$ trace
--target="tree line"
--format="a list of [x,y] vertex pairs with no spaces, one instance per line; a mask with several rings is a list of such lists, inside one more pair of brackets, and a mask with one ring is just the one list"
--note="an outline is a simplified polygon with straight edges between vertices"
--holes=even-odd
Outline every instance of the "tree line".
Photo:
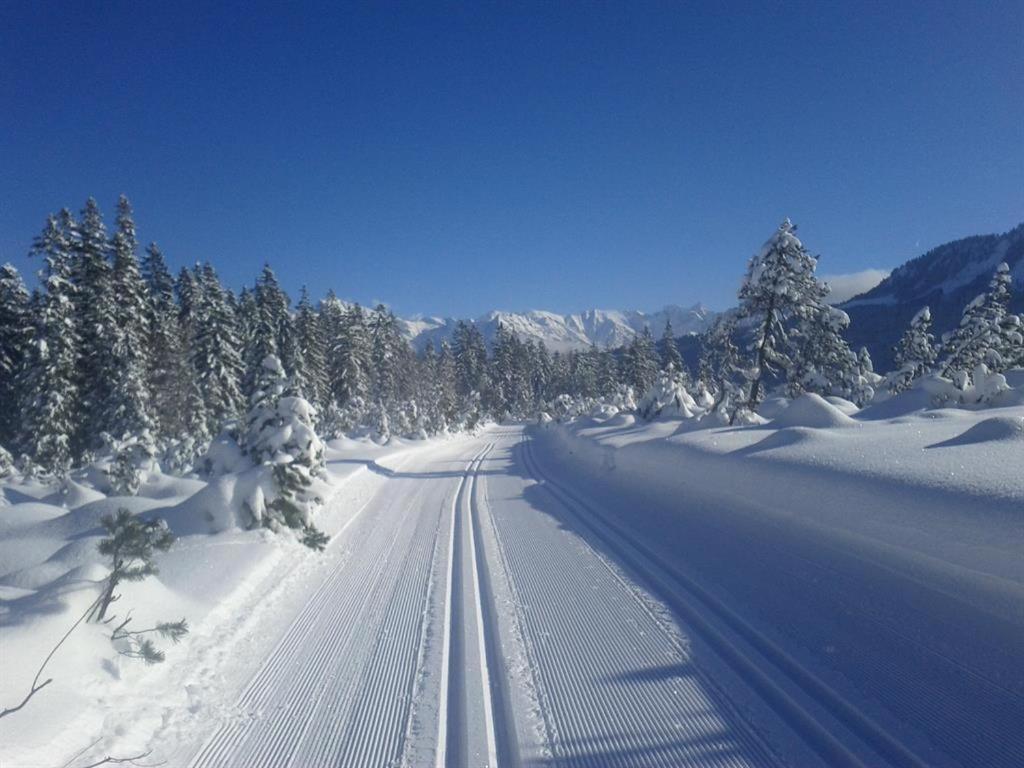
[[623,348],[551,353],[540,341],[523,340],[501,325],[489,347],[477,325],[459,321],[451,338],[416,355],[394,314],[382,304],[372,309],[341,301],[332,291],[315,304],[304,288],[295,306],[268,265],[251,285],[236,292],[222,283],[211,263],[197,263],[172,275],[156,243],[140,251],[130,202],[122,195],[110,235],[97,202],[90,198],[77,216],[66,209],[48,218],[30,253],[41,262],[39,285],[30,293],[12,265],[0,269],[0,455],[16,456],[23,469],[61,476],[116,443],[130,441],[175,468],[189,468],[213,438],[227,429],[243,443],[253,409],[266,395],[269,357],[277,397],[299,398],[311,407],[302,414],[323,438],[365,429],[384,441],[393,434],[421,436],[475,427],[482,419],[534,416],[560,397],[588,400],[613,399],[628,408],[662,376],[699,395],[711,411],[731,423],[754,414],[770,387],[783,387],[790,397],[805,392],[842,396],[863,406],[881,385],[899,393],[930,371],[967,386],[979,364],[994,372],[1024,364],[1020,318],[1009,313],[1009,269],[1001,265],[988,291],[966,307],[961,327],[938,343],[932,338],[927,307],[917,315],[897,349],[897,369],[885,379],[874,373],[867,351],[852,351],[842,336],[850,318],[826,302],[828,287],[815,276],[816,261],[796,235],[796,227],[786,219],[748,266],[736,309],[723,314],[701,338],[701,360],[695,372],[684,364],[670,323],[656,341],[647,327]]

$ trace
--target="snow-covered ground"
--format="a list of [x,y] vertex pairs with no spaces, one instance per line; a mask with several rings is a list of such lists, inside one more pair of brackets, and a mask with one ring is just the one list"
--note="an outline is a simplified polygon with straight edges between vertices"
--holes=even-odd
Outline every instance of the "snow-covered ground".
[[231,528],[232,484],[154,476],[135,499],[106,498],[83,481],[59,497],[38,484],[7,484],[0,514],[0,706],[21,700],[41,658],[96,595],[98,517],[120,506],[165,517],[180,538],[158,561],[160,575],[125,587],[117,611],[133,608],[138,622],[187,617],[193,631],[152,668],[116,655],[102,627],[82,625],[53,659],[46,674],[55,679],[21,711],[0,721],[0,761],[5,766],[55,766],[90,746],[73,765],[142,752],[175,766],[464,765],[654,766],[837,765],[1021,765],[1024,752],[1024,404],[979,410],[913,408],[908,398],[856,413],[847,404],[806,397],[789,404],[767,402],[765,426],[700,429],[678,419],[639,423],[627,415],[534,426],[491,426],[477,435],[379,448],[367,442],[335,442],[327,459],[331,480],[316,524],[333,537],[324,553],[313,553],[287,536]]

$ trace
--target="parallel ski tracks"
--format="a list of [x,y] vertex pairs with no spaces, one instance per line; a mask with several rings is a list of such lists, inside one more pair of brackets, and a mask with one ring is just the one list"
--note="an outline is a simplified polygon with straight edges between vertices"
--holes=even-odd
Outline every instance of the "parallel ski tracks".
[[[861,759],[836,738],[828,725],[819,721],[797,697],[764,671],[771,668],[858,738],[888,764],[905,768],[924,768],[926,764],[899,741],[700,586],[678,571],[599,510],[543,471],[533,455],[531,441],[525,440],[522,453],[527,470],[610,552],[648,585],[660,599],[685,619],[724,660],[830,765],[863,766]],[[869,764],[878,765],[877,758]]]
[[[500,648],[500,639],[488,568],[480,531],[478,488],[480,467],[495,445],[493,441],[473,458],[453,499],[450,539],[444,646],[438,727],[438,745],[435,768],[460,768],[472,766],[509,766],[518,764],[515,732]],[[470,741],[472,736],[477,749],[471,754]]]
[[519,623],[534,676],[540,717],[551,756],[542,762],[560,766],[597,767],[686,765],[728,767],[777,765],[779,760],[729,700],[699,670],[692,667],[678,637],[654,613],[651,603],[585,540],[564,535],[554,519],[515,510],[495,521],[495,532],[510,584],[517,597]]

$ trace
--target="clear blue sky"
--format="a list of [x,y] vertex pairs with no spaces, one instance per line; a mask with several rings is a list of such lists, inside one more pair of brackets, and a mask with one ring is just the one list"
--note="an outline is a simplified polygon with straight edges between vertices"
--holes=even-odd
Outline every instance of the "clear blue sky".
[[571,311],[589,307],[656,308],[667,303],[729,305],[746,260],[786,214],[793,218],[828,274],[892,266],[951,238],[1008,229],[1024,218],[1024,2],[984,2],[749,4],[617,3],[297,4],[78,3],[0,2],[0,259],[34,270],[24,253],[49,212],[96,196],[111,221],[118,192],[127,193],[135,205],[140,238],[159,241],[173,266],[209,259],[235,288],[250,280],[267,259],[290,291],[306,283],[317,296],[331,286],[344,298],[387,301],[401,313],[473,315],[491,308]]

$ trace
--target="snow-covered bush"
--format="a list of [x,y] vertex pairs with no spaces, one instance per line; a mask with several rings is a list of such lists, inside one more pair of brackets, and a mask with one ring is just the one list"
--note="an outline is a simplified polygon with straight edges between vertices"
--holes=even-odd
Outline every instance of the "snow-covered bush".
[[680,377],[674,370],[660,371],[654,383],[644,394],[637,404],[637,413],[640,418],[649,421],[661,416],[672,418],[690,419],[700,414],[700,410],[694,398],[687,392]]
[[977,364],[970,377],[966,371],[956,371],[953,380],[934,374],[923,377],[917,385],[930,395],[931,401],[935,406],[959,405],[964,406],[983,406],[991,403],[994,398],[1009,389],[1006,377],[1001,373],[990,372],[985,363]]
[[154,448],[147,432],[142,435],[115,442],[111,445],[113,456],[105,470],[108,483],[112,492],[117,495],[133,496],[137,493],[146,472],[151,471],[154,467]]
[[5,478],[11,475],[14,471],[14,461],[12,455],[2,446],[0,446],[0,478]]

